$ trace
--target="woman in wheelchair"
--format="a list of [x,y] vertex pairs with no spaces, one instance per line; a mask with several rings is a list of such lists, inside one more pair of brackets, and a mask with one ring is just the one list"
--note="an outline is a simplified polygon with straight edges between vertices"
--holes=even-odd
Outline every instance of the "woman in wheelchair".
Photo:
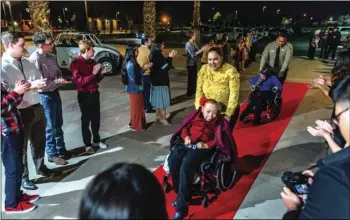
[[[262,106],[272,99],[274,102],[276,97],[280,97],[282,90],[282,85],[279,79],[273,74],[271,74],[271,69],[268,67],[264,67],[258,75],[252,77],[249,81],[252,86],[252,92],[249,97],[248,105],[242,113],[240,117],[240,121],[243,122],[254,109],[254,116],[253,125],[257,126],[261,124],[261,112],[264,110]],[[275,104],[270,107],[277,108]],[[276,111],[274,108],[272,111]]]
[[173,219],[183,219],[188,213],[188,203],[191,199],[191,188],[194,177],[202,162],[215,153],[215,146],[219,146],[222,154],[231,160],[233,160],[237,152],[235,147],[228,121],[224,119],[224,117],[220,115],[220,105],[214,100],[210,99],[206,100],[203,96],[201,100],[201,109],[195,111],[188,115],[182,123],[180,127],[174,134],[171,140],[171,153],[168,159],[168,163],[173,183],[173,187],[177,195],[177,199],[171,204],[176,207],[176,212]]

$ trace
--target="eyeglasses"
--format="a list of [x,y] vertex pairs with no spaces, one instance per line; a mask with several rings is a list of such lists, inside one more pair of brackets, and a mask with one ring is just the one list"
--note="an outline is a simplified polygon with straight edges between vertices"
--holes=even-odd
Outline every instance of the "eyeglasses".
[[333,115],[332,118],[332,123],[336,125],[339,125],[339,117],[344,113],[350,109],[350,107],[349,107],[345,109],[336,115]]

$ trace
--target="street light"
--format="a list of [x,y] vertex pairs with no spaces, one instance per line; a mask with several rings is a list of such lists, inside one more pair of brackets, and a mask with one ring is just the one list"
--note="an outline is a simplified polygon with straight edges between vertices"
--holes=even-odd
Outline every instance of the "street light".
[[7,18],[5,4],[4,2],[0,3],[2,4],[2,6],[4,13],[5,22],[5,26],[7,26],[8,21]]
[[87,1],[84,1],[85,6],[85,10],[86,20],[87,30],[90,31],[89,25],[90,27],[89,23],[88,14],[88,8]]
[[279,14],[280,10],[279,8],[277,11],[277,16]]
[[306,15],[308,14],[304,13],[304,17],[308,16]]
[[63,8],[62,9],[64,20],[66,22],[67,28],[68,26],[68,21],[66,20],[66,16],[65,12],[68,11],[67,7]]
[[310,20],[313,20],[313,17],[311,17]]
[[236,12],[236,19],[238,16],[238,11],[236,9],[235,14]]
[[15,32],[15,27],[12,14],[11,2],[10,1],[6,1],[6,5],[7,4],[9,8],[10,16],[12,24],[14,30]]
[[263,14],[264,16],[264,12],[266,8],[266,6],[263,6]]
[[329,17],[331,18],[328,20],[332,21],[333,19],[333,17]]

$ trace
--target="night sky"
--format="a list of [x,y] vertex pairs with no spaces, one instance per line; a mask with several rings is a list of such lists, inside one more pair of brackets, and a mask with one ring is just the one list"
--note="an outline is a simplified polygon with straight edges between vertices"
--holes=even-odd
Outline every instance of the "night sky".
[[[291,17],[296,20],[303,17],[304,12],[309,16],[313,16],[315,20],[319,20],[345,13],[350,11],[350,2],[284,2],[280,3],[276,2],[225,2],[201,1],[201,20],[206,21],[214,16],[214,12],[213,7],[219,10],[225,19],[230,12],[234,15],[236,10],[238,10],[238,17],[242,24],[255,24],[262,20],[262,7],[266,4],[265,17],[268,21],[275,20],[279,20],[276,14],[277,9],[281,9],[280,16],[286,16]],[[120,12],[117,19],[121,19],[122,23],[126,22],[125,15],[131,16],[135,23],[142,23],[142,10],[143,2],[136,1],[132,2],[114,1],[88,1],[89,17],[96,17],[115,18],[117,10]],[[172,24],[179,25],[189,25],[192,20],[193,1],[180,1],[176,2],[164,1],[159,1],[156,3],[157,15],[157,21],[160,21],[160,15],[168,15]],[[77,17],[77,26],[82,28],[85,24],[85,20],[84,1],[50,1],[51,14],[51,18],[53,25],[57,25],[57,16],[63,17],[62,8],[68,7],[67,18],[70,18],[74,11]],[[21,2],[12,2],[12,7],[14,19],[18,19],[22,16],[25,19],[29,19],[29,15],[25,10],[27,4],[26,0]],[[2,10],[1,17],[3,18],[4,14]],[[9,19],[8,11],[7,15]]]

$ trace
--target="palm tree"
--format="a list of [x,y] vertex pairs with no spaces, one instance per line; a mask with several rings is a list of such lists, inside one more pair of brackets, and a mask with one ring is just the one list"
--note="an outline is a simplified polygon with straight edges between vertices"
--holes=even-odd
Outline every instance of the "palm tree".
[[50,22],[50,15],[49,2],[47,1],[28,1],[28,11],[31,17],[31,22],[33,26],[34,32],[42,31],[44,32],[48,32],[52,34],[52,28]]
[[155,25],[156,27],[156,2],[153,0],[149,1],[144,1],[143,12],[143,20],[144,32],[146,35],[147,36],[152,37],[152,38],[156,36]]
[[193,16],[193,20],[192,24],[194,29],[194,31],[196,34],[196,42],[198,46],[200,43],[200,4],[199,0],[194,0],[194,5]]

